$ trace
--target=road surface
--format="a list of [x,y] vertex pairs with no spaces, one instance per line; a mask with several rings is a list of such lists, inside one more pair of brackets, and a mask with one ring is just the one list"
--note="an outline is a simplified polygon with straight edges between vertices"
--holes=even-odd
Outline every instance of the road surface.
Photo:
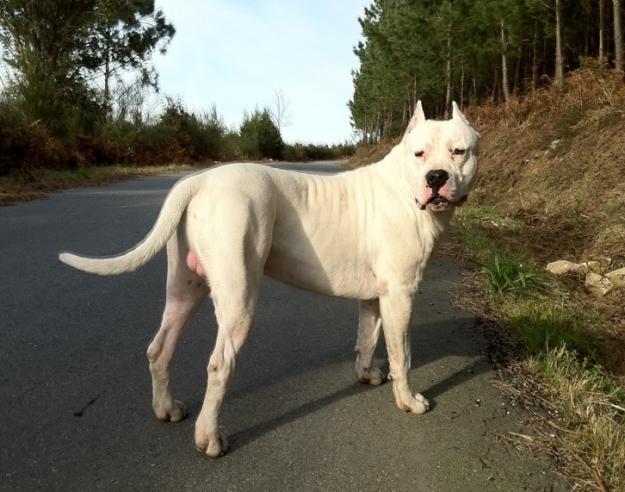
[[[165,258],[163,253],[138,272],[115,277],[92,276],[64,266],[56,260],[57,251],[67,249],[93,255],[118,253],[137,243],[149,231],[168,190],[180,175],[137,178],[102,187],[76,189],[53,194],[47,199],[0,208],[0,412],[0,490],[348,490],[473,491],[559,490],[563,487],[547,470],[497,443],[495,435],[518,429],[522,417],[488,382],[495,376],[485,356],[485,342],[472,316],[449,305],[448,292],[459,286],[460,268],[445,258],[436,258],[418,295],[413,321],[413,368],[410,375],[414,391],[422,391],[434,406],[425,416],[407,415],[396,409],[389,384],[373,388],[356,383],[352,372],[357,321],[357,302],[314,295],[265,279],[255,325],[238,365],[224,408],[222,421],[230,440],[230,453],[214,461],[195,452],[192,428],[203,398],[207,363],[217,329],[211,305],[206,303],[182,342],[173,365],[174,396],[188,403],[190,418],[178,424],[161,423],[151,414],[151,384],[144,352],[159,323],[164,300]],[[295,165],[305,171],[336,172],[335,164]]]

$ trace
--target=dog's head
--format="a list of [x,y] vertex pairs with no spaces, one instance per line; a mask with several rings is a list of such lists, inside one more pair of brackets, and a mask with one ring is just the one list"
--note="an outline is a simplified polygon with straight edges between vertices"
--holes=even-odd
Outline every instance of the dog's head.
[[477,156],[479,135],[470,125],[454,101],[452,119],[444,121],[426,120],[420,100],[397,149],[402,154],[401,163],[401,174],[414,194],[416,205],[420,210],[441,211],[463,203],[466,199],[477,170]]

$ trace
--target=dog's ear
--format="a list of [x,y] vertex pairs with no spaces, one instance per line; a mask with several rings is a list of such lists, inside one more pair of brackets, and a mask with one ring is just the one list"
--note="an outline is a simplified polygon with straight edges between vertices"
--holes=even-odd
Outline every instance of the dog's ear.
[[455,101],[453,101],[452,104],[452,119],[456,120],[460,120],[464,122],[465,124],[470,125],[469,122],[460,109]]
[[410,120],[403,136],[402,139],[403,141],[411,131],[420,123],[425,121],[426,119],[422,106],[421,100],[419,100],[416,105],[415,111],[414,111],[413,115]]

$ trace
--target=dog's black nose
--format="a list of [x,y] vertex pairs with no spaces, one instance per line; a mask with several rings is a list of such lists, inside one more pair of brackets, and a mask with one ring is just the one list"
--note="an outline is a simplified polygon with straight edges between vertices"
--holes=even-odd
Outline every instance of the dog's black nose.
[[427,186],[431,188],[435,194],[445,184],[449,177],[449,175],[447,171],[441,169],[429,171],[426,175]]

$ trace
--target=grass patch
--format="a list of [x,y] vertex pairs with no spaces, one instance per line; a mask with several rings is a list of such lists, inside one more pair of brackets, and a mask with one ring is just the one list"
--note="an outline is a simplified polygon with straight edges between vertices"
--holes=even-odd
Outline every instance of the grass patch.
[[514,332],[523,342],[528,352],[532,354],[547,353],[554,348],[562,347],[590,360],[596,360],[599,338],[596,334],[586,328],[589,321],[586,315],[574,308],[561,306],[535,299],[530,299],[524,302],[515,302],[507,309],[513,313],[506,321]]
[[[521,367],[537,393],[542,396],[543,407],[548,410],[546,415],[536,416],[538,437],[531,443],[550,452],[559,462],[561,472],[574,479],[577,485],[585,489],[614,490],[625,490],[625,391],[606,376],[600,365],[586,359],[581,360],[575,352],[563,346],[526,360]],[[564,449],[566,456],[559,455]]]
[[[460,209],[455,221],[455,231],[464,246],[464,255],[474,263],[477,274],[475,288],[461,303],[478,314],[493,320],[506,329],[506,336],[522,348],[511,355],[506,380],[501,384],[504,390],[522,402],[533,414],[535,436],[525,436],[515,444],[542,450],[551,455],[559,471],[574,484],[582,489],[625,490],[625,391],[616,377],[610,375],[603,367],[601,357],[604,352],[601,314],[579,303],[574,293],[557,279],[547,275],[537,265],[527,246],[520,238],[526,237],[531,241],[522,223],[505,215],[495,208],[471,205]],[[619,256],[616,263],[624,261]]]

